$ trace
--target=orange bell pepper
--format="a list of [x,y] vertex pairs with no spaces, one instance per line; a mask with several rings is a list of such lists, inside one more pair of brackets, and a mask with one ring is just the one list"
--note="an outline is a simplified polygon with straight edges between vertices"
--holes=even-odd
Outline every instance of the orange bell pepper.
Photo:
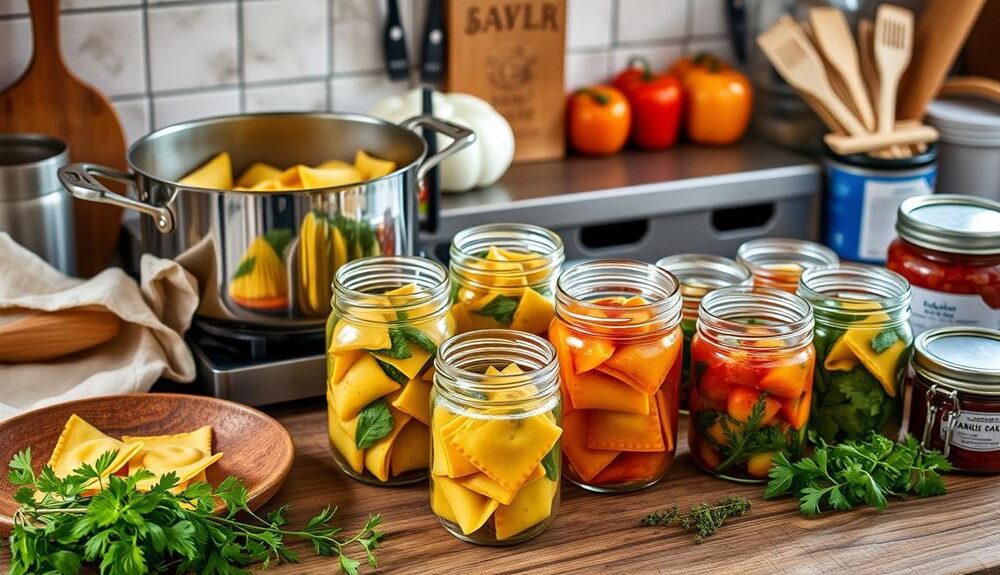
[[628,137],[631,124],[631,109],[626,97],[614,87],[602,85],[579,89],[570,96],[567,109],[567,121],[568,137],[571,147],[582,154],[595,155],[609,155],[618,152],[624,145]]
[[727,66],[717,59],[707,56],[702,56],[690,61],[682,61],[675,64],[671,71],[681,76],[686,98],[685,105],[687,110],[686,127],[688,138],[693,142],[701,144],[728,145],[740,140],[746,132],[751,115],[753,91],[747,78],[740,72]]

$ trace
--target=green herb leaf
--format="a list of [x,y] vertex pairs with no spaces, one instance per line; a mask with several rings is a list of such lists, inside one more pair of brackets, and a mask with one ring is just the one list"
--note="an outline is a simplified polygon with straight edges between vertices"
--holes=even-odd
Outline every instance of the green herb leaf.
[[392,415],[387,402],[383,397],[369,404],[360,412],[356,431],[355,441],[357,449],[365,449],[371,447],[374,443],[390,434],[394,423]]
[[559,464],[558,459],[559,455],[557,446],[554,446],[546,455],[542,460],[541,463],[545,471],[546,478],[551,481],[555,481],[558,479],[559,471]]
[[715,534],[724,524],[728,518],[742,516],[751,509],[751,502],[743,497],[727,496],[714,505],[702,504],[691,506],[687,512],[682,513],[676,505],[649,514],[641,520],[640,525],[645,526],[668,526],[675,525],[686,531],[695,533],[694,538],[694,543],[701,543],[705,538]]
[[870,346],[875,353],[880,354],[884,352],[894,345],[900,339],[894,330],[885,330],[876,335],[870,342]]
[[407,384],[409,380],[405,374],[390,364],[386,363],[386,362],[376,358],[376,362],[385,374],[392,380],[401,385]]
[[232,277],[233,280],[252,273],[255,266],[256,256],[251,256],[241,261]]
[[503,295],[498,295],[480,309],[472,312],[481,315],[491,317],[498,323],[503,326],[508,326],[512,323],[513,316],[519,304],[519,298],[515,298]]
[[412,342],[432,356],[436,355],[437,351],[437,344],[427,335],[415,327],[408,325],[405,325],[393,328],[401,331],[406,341]]
[[371,350],[375,353],[396,359],[407,359],[413,356],[407,344],[407,339],[401,328],[396,327],[388,329],[392,348],[379,350]]
[[280,228],[278,229],[274,229],[266,233],[264,236],[265,241],[273,248],[274,252],[278,255],[279,259],[283,257],[284,250],[290,242],[292,238],[292,231],[287,228]]

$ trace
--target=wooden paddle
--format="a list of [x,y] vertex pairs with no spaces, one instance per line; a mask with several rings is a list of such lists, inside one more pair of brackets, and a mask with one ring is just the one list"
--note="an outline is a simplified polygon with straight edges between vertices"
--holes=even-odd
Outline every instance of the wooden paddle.
[[[126,143],[119,121],[109,101],[101,94],[78,79],[67,67],[62,58],[59,46],[59,0],[29,0],[34,41],[33,58],[26,72],[12,85],[0,94],[0,131],[44,133],[61,139],[68,145],[71,162],[85,161],[125,169]],[[74,217],[78,275],[92,276],[105,267],[116,245],[121,223],[121,208],[77,200],[74,204]]]

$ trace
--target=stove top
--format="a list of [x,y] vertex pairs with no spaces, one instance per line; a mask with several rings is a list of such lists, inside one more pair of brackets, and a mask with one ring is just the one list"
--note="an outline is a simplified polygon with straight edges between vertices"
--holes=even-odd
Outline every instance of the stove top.
[[197,365],[197,392],[252,405],[264,405],[312,397],[321,396],[325,388],[325,335],[323,331],[291,334],[250,332],[229,329],[197,321],[185,337],[191,348]]

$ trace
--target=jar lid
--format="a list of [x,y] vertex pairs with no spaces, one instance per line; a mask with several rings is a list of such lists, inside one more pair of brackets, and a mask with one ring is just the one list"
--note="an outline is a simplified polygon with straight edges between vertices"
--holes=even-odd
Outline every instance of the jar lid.
[[659,267],[665,269],[675,275],[683,286],[703,288],[710,290],[736,285],[748,284],[752,277],[750,271],[743,265],[731,259],[719,256],[706,254],[680,254],[662,258],[655,264]]
[[1000,202],[973,196],[936,194],[909,198],[902,202],[897,213],[896,230],[900,237],[910,243],[929,249],[958,254],[983,255],[1000,253]]
[[914,370],[930,381],[961,390],[984,395],[1000,395],[1000,331],[973,327],[943,327],[927,331],[918,336],[914,343]]

